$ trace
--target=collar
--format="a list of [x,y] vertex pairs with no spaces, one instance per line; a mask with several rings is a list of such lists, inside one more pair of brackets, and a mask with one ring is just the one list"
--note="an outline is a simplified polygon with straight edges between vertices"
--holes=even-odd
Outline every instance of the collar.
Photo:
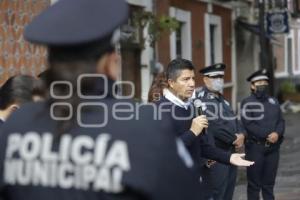
[[163,93],[164,97],[173,103],[178,106],[186,109],[186,111],[191,104],[193,100],[194,99],[196,98],[196,94],[194,90],[193,94],[194,95],[190,98],[185,102],[180,99],[176,96],[169,90],[165,88],[163,91]]
[[3,119],[5,118],[0,117],[0,121],[4,122],[7,121]]

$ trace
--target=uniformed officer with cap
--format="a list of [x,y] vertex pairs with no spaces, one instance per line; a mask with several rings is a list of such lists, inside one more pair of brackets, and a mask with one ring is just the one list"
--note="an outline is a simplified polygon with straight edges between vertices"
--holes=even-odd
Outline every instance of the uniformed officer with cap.
[[50,90],[50,97],[44,102],[35,103],[26,105],[17,111],[4,125],[0,134],[0,189],[1,198],[12,200],[29,199],[34,200],[73,199],[135,199],[180,200],[184,199],[195,200],[199,199],[199,182],[191,169],[193,162],[181,142],[174,137],[172,128],[166,118],[163,123],[153,120],[153,107],[142,106],[137,112],[130,112],[135,104],[128,100],[120,101],[114,98],[114,81],[118,77],[119,67],[119,58],[114,48],[119,36],[116,30],[127,18],[128,12],[128,7],[124,0],[60,0],[36,17],[27,27],[25,31],[25,38],[31,42],[48,46],[48,54],[49,70],[46,75],[45,79]]
[[[204,75],[203,80],[206,86],[198,90],[197,98],[200,99],[204,106],[204,111],[209,121],[209,126],[207,129],[207,133],[213,136],[215,145],[219,148],[223,149],[225,152],[234,153],[236,148],[241,148],[243,144],[244,140],[243,128],[235,116],[236,116],[227,100],[226,101],[222,93],[224,85],[224,72],[226,67],[224,63],[219,63],[204,68],[200,70],[200,73]],[[214,200],[231,200],[233,197],[234,190],[237,172],[237,168],[234,166],[222,164],[217,162],[208,168],[204,169],[206,171],[204,179],[211,184],[208,186],[210,193]],[[208,161],[208,164],[213,162]]]
[[247,169],[247,177],[248,181],[247,194],[249,200],[259,200],[259,194],[262,190],[262,195],[264,200],[273,200],[274,198],[273,190],[279,161],[279,152],[280,144],[282,143],[285,126],[279,103],[275,98],[268,95],[268,83],[269,77],[267,69],[257,70],[246,79],[251,83],[251,95],[242,101],[242,106],[243,110],[242,115],[242,121],[247,133],[247,137],[245,146],[246,156],[247,158],[255,161],[256,164]]

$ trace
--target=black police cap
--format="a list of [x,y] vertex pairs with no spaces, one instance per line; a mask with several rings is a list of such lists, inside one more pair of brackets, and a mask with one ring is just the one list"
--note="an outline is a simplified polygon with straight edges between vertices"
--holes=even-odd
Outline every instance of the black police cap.
[[58,2],[48,8],[39,15],[33,19],[33,21],[26,27],[24,35],[25,39],[31,42],[51,46],[64,46],[79,45],[101,40],[110,36],[110,42],[114,43],[116,35],[112,33],[128,18],[128,4],[123,0],[59,0]]
[[269,77],[268,72],[266,69],[262,69],[257,71],[256,71],[250,75],[247,79],[247,81],[252,82],[258,81],[261,80],[269,80],[268,75]]
[[213,76],[224,75],[224,71],[226,67],[226,65],[222,63],[218,63],[210,66],[208,66],[204,68],[199,71],[200,73],[206,76]]

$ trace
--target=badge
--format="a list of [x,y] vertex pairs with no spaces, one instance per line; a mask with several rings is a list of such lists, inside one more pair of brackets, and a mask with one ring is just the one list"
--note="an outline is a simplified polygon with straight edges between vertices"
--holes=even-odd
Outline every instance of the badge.
[[209,93],[208,95],[208,99],[214,99],[215,97],[213,94]]
[[270,103],[274,105],[276,104],[276,102],[273,98],[269,98],[268,100],[269,102]]
[[206,92],[203,91],[199,92],[198,97],[203,98],[205,93]]

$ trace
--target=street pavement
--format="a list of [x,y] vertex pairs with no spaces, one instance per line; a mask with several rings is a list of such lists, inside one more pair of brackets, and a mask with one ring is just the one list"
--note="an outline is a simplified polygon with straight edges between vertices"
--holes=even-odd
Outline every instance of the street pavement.
[[[275,200],[300,200],[300,113],[295,114],[289,113],[284,116],[286,123],[285,140],[281,146],[280,157],[280,162],[276,181],[275,190]],[[246,187],[245,172],[245,168],[241,168],[239,172],[238,184],[235,189],[235,194],[233,200],[246,200]]]

